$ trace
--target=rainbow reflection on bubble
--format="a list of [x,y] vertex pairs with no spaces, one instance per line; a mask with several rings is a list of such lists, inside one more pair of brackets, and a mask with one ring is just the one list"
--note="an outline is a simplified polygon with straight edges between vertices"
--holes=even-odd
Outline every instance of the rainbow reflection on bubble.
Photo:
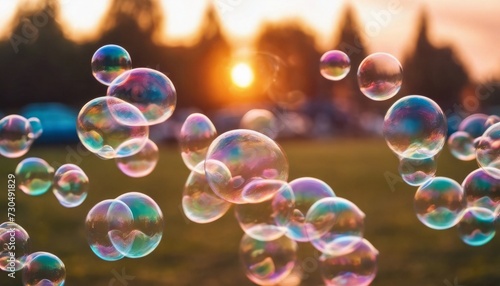
[[408,184],[412,186],[419,186],[424,184],[428,181],[434,177],[437,170],[437,163],[434,157],[429,158],[421,159],[400,158],[399,164],[398,171],[404,181]]
[[359,87],[362,93],[369,98],[376,101],[383,101],[391,98],[397,94],[401,87],[403,79],[403,69],[398,59],[391,55],[386,53],[375,53],[366,57],[360,64],[358,68],[357,75]]
[[[0,269],[4,271],[18,271],[23,268],[26,261],[26,259],[30,252],[31,240],[26,230],[16,223],[12,222],[5,222],[0,225],[0,245],[2,246],[0,249]],[[12,260],[11,254],[14,252],[14,260]]]
[[52,184],[54,170],[45,160],[34,157],[24,159],[18,164],[15,171],[18,187],[25,193],[32,196],[37,196],[41,195],[45,193],[51,188]]
[[126,71],[132,69],[132,63],[131,58],[129,54],[123,47],[116,45],[111,44],[100,47],[93,55],[91,61],[92,74],[99,82],[105,85],[110,85],[113,80]]
[[496,218],[494,213],[491,210],[479,207],[470,207],[465,210],[462,214],[460,220],[457,225],[459,235],[463,242],[469,245],[474,246],[480,246],[485,244],[489,242],[495,235],[496,231],[495,226],[496,228],[495,222]]
[[[181,156],[186,166],[191,170],[195,170],[195,168],[200,162],[204,161],[209,147],[212,142],[217,136],[217,132],[215,127],[208,117],[199,113],[193,113],[186,118],[181,128],[179,138],[179,143],[181,150]],[[203,169],[198,170],[204,173]]]
[[447,125],[445,117],[441,109],[435,102],[428,98],[417,95],[412,95],[401,98],[392,105],[387,112],[384,119],[383,132],[387,144],[391,150],[401,157],[415,159],[422,159],[435,156],[443,147],[446,139],[447,129]]
[[467,203],[469,207],[480,207],[488,209],[494,211],[500,204],[500,180],[490,175],[487,168],[478,168],[467,175],[462,184],[463,189],[466,197]]
[[418,219],[425,225],[430,228],[438,230],[447,229],[453,227],[458,221],[460,214],[466,207],[466,201],[463,189],[460,184],[450,178],[442,177],[435,177],[422,186],[420,186],[415,195],[414,200],[414,206]]
[[54,174],[53,183],[53,192],[61,205],[68,208],[76,207],[82,204],[85,200],[88,194],[89,184],[89,180],[86,174],[79,166],[72,164],[66,164],[59,167]]
[[66,271],[64,263],[56,256],[47,252],[36,252],[29,255],[26,259],[26,263],[22,271],[22,277],[23,285],[30,286],[43,286],[47,285],[54,286],[64,286],[66,275]]
[[297,254],[297,243],[284,236],[274,240],[268,241],[259,241],[245,234],[240,242],[239,251],[239,256],[245,270],[246,276],[253,282],[259,285],[273,285],[285,279],[291,272],[295,265]]
[[35,137],[33,131],[32,127],[27,119],[19,115],[9,115],[0,119],[0,155],[9,158],[17,158],[22,156],[28,152],[32,144]]
[[349,57],[343,52],[339,50],[332,50],[324,53],[320,59],[320,72],[323,77],[329,80],[336,81],[340,80],[346,77],[350,70],[351,66]]
[[144,177],[150,174],[155,168],[159,159],[159,153],[157,145],[152,141],[149,138],[146,143],[142,149],[137,153],[127,157],[116,158],[115,160],[118,167],[120,171],[122,171],[126,175],[133,178]]
[[487,123],[489,116],[485,114],[476,113],[478,114],[473,114],[467,117],[459,124],[458,131],[460,131],[468,133],[472,138],[476,138],[482,136],[482,134],[486,131],[487,127]]
[[464,131],[457,131],[451,135],[448,139],[447,143],[450,150],[453,156],[458,159],[464,161],[468,161],[476,159],[476,149],[474,145],[474,138],[470,136],[470,134]]
[[476,148],[476,158],[479,165],[481,167],[489,174],[494,177],[500,179],[500,123],[495,123],[487,129],[481,137],[479,137],[478,142]]
[[273,113],[265,109],[253,109],[245,113],[240,122],[240,129],[246,129],[253,130],[261,133],[267,136],[272,139],[276,138],[279,132],[277,121]]

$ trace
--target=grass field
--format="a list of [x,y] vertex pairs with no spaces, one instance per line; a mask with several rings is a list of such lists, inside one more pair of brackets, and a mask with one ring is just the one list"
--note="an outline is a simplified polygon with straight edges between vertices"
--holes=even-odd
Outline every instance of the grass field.
[[[32,238],[32,251],[46,251],[56,254],[64,261],[67,271],[66,286],[115,285],[253,285],[245,276],[238,257],[238,247],[242,234],[231,209],[221,220],[205,225],[192,223],[185,218],[180,207],[182,188],[189,173],[182,162],[176,145],[163,145],[161,149],[160,161],[154,172],[145,178],[131,179],[119,172],[113,161],[103,161],[92,155],[78,151],[77,146],[61,146],[34,148],[27,155],[40,157],[55,165],[68,162],[80,164],[90,178],[91,186],[87,200],[79,207],[72,209],[63,208],[51,193],[38,197],[30,197],[18,190],[16,198],[16,221],[28,231]],[[416,188],[405,185],[402,181],[394,180],[398,162],[381,139],[341,139],[328,141],[293,141],[281,142],[290,160],[290,179],[306,176],[316,177],[330,184],[338,196],[346,198],[358,205],[366,214],[365,237],[380,251],[378,275],[372,285],[492,286],[500,284],[500,238],[496,237],[484,247],[472,247],[464,244],[458,237],[456,229],[438,231],[429,229],[418,221],[413,211],[413,196]],[[143,192],[154,198],[164,212],[165,226],[163,239],[157,249],[147,257],[139,259],[124,259],[114,262],[105,262],[92,253],[85,238],[84,221],[87,212],[98,202],[131,191]],[[318,285],[322,283],[317,264],[317,253],[310,245],[300,243],[298,264],[304,273],[303,285]],[[438,159],[438,175],[451,177],[460,183],[468,173],[476,168],[475,162],[464,163],[452,158],[446,148]],[[1,181],[5,190],[0,197],[0,221],[6,221],[7,194],[7,174],[12,173],[20,159],[2,159],[0,166]],[[7,273],[0,273],[0,285],[21,285],[20,279],[7,278]],[[115,273],[123,273],[135,278],[122,284],[115,277]]]

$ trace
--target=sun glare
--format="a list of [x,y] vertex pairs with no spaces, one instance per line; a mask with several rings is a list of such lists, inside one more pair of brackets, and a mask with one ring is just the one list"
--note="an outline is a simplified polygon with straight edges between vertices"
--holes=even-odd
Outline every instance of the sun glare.
[[249,87],[252,83],[254,79],[254,75],[253,71],[250,66],[246,63],[238,63],[232,68],[231,73],[231,78],[234,84],[239,87],[241,88],[245,88]]

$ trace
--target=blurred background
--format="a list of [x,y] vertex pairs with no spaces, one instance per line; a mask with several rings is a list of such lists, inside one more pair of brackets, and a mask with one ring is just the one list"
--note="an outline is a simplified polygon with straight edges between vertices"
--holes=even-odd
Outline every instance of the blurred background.
[[[220,133],[238,127],[241,118],[249,109],[262,108],[272,111],[278,120],[277,135],[290,159],[291,177],[316,176],[332,185],[334,189],[360,206],[367,214],[367,237],[381,252],[380,273],[373,285],[500,285],[499,239],[477,249],[463,244],[452,230],[443,232],[428,230],[417,221],[411,204],[414,188],[388,179],[387,172],[397,174],[397,161],[381,138],[382,117],[393,102],[404,95],[417,94],[429,97],[440,105],[448,119],[449,133],[455,132],[461,120],[473,113],[500,114],[500,35],[500,3],[495,0],[474,1],[382,0],[335,1],[327,0],[182,0],[0,0],[0,116],[16,113],[41,119],[44,132],[28,155],[37,155],[57,165],[66,162],[80,164],[88,172],[95,191],[78,210],[71,210],[63,220],[64,210],[54,201],[35,203],[21,193],[17,196],[24,215],[18,221],[30,232],[36,247],[57,251],[68,267],[68,285],[107,285],[122,268],[135,278],[127,285],[250,285],[237,262],[237,245],[241,232],[230,214],[212,226],[199,226],[184,221],[179,206],[182,187],[189,172],[176,166],[183,166],[174,141],[184,120],[192,112],[203,112],[212,120]],[[106,94],[106,88],[92,77],[90,61],[94,51],[106,44],[118,44],[130,52],[133,67],[148,67],[161,71],[171,79],[177,90],[177,107],[171,119],[151,128],[151,138],[158,143],[165,143],[159,166],[151,176],[134,181],[114,170],[113,166],[89,155],[79,143],[75,128],[78,111],[89,100]],[[93,256],[84,240],[82,216],[98,201],[116,196],[133,188],[155,195],[166,216],[166,237],[157,251],[160,255],[136,261],[106,263]],[[356,76],[358,64],[372,52],[389,52],[401,61],[404,73],[402,89],[394,98],[383,102],[371,101],[360,92]],[[319,72],[319,59],[324,52],[333,49],[343,50],[351,58],[351,71],[345,79],[335,82],[323,78]],[[473,162],[460,164],[444,149],[439,172],[461,182],[466,175],[477,167]],[[302,252],[302,270],[310,268],[301,285],[321,284],[313,249],[304,245]],[[18,161],[1,158],[2,173],[12,173]],[[79,233],[78,253],[63,245],[73,241],[60,234],[70,236]],[[33,221],[31,216],[48,218],[46,222]],[[0,284],[13,283],[2,274]]]

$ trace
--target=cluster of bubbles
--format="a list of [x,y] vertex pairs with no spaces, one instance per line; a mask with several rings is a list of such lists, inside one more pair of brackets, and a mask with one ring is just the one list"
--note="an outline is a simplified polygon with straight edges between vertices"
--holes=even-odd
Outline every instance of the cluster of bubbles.
[[92,251],[100,258],[106,261],[116,261],[124,257],[135,258],[143,257],[151,253],[159,244],[162,238],[164,225],[162,212],[154,200],[148,196],[144,194],[136,192],[129,192],[121,195],[115,199],[110,199],[104,200],[98,203],[89,211],[85,220],[85,225],[88,242]]
[[27,119],[22,116],[13,114],[3,117],[0,121],[0,155],[9,158],[17,158],[26,154],[35,140],[40,137],[43,131],[41,123],[38,118],[34,117]]
[[[290,275],[296,265],[298,242],[309,242],[323,254],[320,260],[323,278],[328,285],[337,285],[338,281],[345,281],[346,285],[368,285],[376,276],[376,263],[378,252],[369,242],[363,239],[364,213],[353,203],[336,195],[329,185],[319,179],[308,177],[288,181],[289,164],[283,149],[272,139],[264,134],[250,129],[236,129],[218,135],[214,126],[207,116],[196,113],[190,115],[183,124],[179,138],[182,157],[186,165],[191,171],[183,189],[182,207],[187,218],[196,223],[207,223],[215,221],[225,214],[234,203],[235,218],[245,233],[240,243],[239,254],[247,276],[253,282],[260,285],[273,285],[282,281]],[[268,113],[257,110],[252,112],[259,115]],[[244,119],[242,123],[248,124],[253,121]],[[358,263],[361,258],[362,264]]]
[[43,285],[60,286],[64,285],[66,275],[65,264],[56,256],[47,252],[37,252],[31,253],[31,240],[29,235],[25,229],[18,224],[13,222],[5,222],[0,225],[0,243],[3,247],[0,250],[0,269],[9,272],[22,271],[22,283],[27,286],[36,285]]
[[15,170],[16,180],[17,178],[18,188],[28,195],[33,196],[39,196],[45,194],[48,190],[52,189],[55,196],[61,205],[68,208],[76,207],[82,204],[87,197],[89,186],[89,180],[86,174],[79,166],[72,164],[67,164],[61,165],[54,173],[54,168],[48,164],[45,160],[35,157],[30,157],[19,162]]

